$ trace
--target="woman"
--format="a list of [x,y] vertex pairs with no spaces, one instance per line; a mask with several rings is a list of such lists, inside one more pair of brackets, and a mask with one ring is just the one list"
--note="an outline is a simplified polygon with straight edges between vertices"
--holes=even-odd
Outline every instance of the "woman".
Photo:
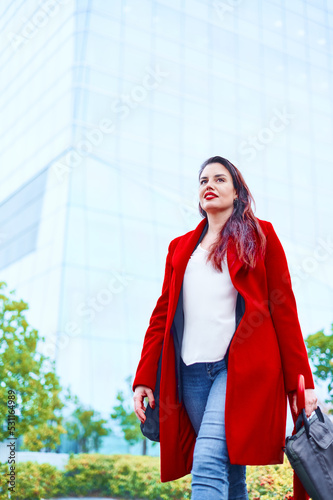
[[160,397],[159,404],[160,430],[161,482],[170,481],[192,472],[192,500],[247,499],[245,465],[282,464],[286,425],[287,395],[291,403],[292,411],[297,413],[296,392],[298,373],[305,376],[306,415],[310,415],[317,406],[313,380],[301,331],[285,253],[271,223],[255,217],[251,208],[252,196],[239,170],[226,159],[216,156],[205,161],[199,170],[199,211],[204,218],[194,230],[172,240],[169,246],[162,292],[153,311],[145,337],[141,357],[133,384],[135,413],[141,422],[145,421],[144,396],[153,409],[158,363],[161,354]]

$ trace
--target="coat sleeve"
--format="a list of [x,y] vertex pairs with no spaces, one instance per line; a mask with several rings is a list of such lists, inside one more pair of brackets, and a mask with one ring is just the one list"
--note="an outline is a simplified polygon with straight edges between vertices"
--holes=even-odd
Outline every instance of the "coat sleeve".
[[303,374],[305,378],[305,388],[314,388],[314,384],[303,337],[299,321],[295,297],[292,289],[292,285],[285,252],[272,224],[269,222],[269,230],[267,236],[267,242],[265,258],[269,303],[269,307],[273,323],[277,336],[280,351],[286,391],[288,393],[297,389],[298,374]]
[[149,387],[154,391],[156,382],[157,370],[159,358],[161,353],[165,330],[169,298],[169,292],[172,270],[171,259],[173,242],[176,240],[172,240],[169,245],[168,249],[168,253],[166,258],[165,271],[161,294],[151,315],[148,328],[146,332],[140,359],[132,386],[134,392],[136,385],[144,385]]

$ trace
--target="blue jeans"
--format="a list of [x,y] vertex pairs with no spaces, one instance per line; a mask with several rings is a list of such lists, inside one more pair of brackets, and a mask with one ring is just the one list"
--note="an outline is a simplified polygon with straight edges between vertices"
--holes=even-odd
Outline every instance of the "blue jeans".
[[225,434],[224,418],[227,371],[225,359],[215,362],[204,362],[196,363],[187,366],[181,358],[181,375],[183,390],[183,400],[187,412],[197,436],[194,450],[192,471],[192,500],[248,500],[246,481],[246,467],[242,465],[234,465],[230,464]]

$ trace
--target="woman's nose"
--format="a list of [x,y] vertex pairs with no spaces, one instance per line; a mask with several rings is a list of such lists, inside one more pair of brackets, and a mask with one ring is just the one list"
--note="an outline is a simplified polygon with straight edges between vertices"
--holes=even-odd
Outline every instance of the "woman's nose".
[[205,187],[205,193],[208,189],[209,191],[212,187],[212,182],[209,180],[207,180]]

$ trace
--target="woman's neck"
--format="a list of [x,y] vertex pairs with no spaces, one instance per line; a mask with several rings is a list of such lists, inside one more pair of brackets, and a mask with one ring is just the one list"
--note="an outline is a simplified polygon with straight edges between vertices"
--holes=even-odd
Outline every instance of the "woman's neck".
[[220,233],[223,227],[232,214],[232,209],[230,210],[221,212],[211,213],[207,213],[208,225],[208,229],[206,234],[209,238],[213,238],[217,237]]

